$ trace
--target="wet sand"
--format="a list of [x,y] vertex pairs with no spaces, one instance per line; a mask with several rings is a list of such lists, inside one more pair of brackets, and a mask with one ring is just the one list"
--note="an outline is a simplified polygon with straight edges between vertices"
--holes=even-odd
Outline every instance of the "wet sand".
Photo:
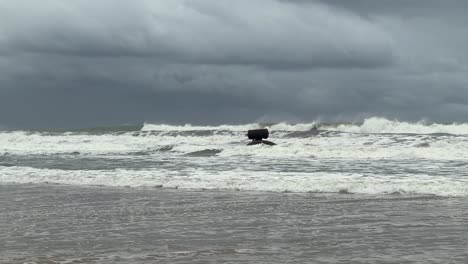
[[468,198],[451,198],[393,195],[379,196],[344,194],[255,193],[249,192],[175,190],[159,188],[126,188],[44,185],[0,185],[0,263],[251,263],[466,263],[468,259]]

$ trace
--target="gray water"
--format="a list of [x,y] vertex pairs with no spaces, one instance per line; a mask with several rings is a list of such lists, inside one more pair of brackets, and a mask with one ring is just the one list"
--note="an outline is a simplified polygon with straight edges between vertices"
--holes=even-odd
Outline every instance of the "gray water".
[[373,118],[361,124],[330,124],[318,127],[314,124],[276,124],[271,126],[270,140],[278,144],[274,147],[263,145],[247,146],[246,129],[255,128],[257,124],[212,127],[153,125],[113,127],[67,131],[57,130],[33,131],[0,131],[0,263],[468,263],[468,128],[468,124],[412,124]]
[[218,191],[194,191],[151,188],[84,187],[52,185],[28,185],[9,184],[0,186],[0,263],[281,263],[466,263],[468,259],[468,199],[431,196],[386,195],[382,196],[347,194],[313,194]]

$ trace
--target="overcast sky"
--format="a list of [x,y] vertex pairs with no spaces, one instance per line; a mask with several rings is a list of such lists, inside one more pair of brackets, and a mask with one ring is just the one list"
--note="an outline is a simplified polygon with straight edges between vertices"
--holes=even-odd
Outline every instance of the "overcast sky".
[[145,122],[208,124],[287,121],[291,122],[326,121],[354,121],[373,116],[409,121],[426,120],[438,122],[468,122],[468,1],[409,0],[376,1],[372,0],[148,0],[0,0],[0,127],[77,127]]

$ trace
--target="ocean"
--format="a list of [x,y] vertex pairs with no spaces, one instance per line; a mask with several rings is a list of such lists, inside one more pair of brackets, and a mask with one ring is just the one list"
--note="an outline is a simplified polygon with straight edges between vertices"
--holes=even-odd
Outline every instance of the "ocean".
[[[468,263],[468,124],[407,123],[381,118],[369,118],[360,123],[257,124],[208,126],[150,124],[68,130],[53,129],[45,130],[0,131],[0,263]],[[270,132],[269,140],[276,146],[258,145],[248,146],[247,130],[267,127]]]

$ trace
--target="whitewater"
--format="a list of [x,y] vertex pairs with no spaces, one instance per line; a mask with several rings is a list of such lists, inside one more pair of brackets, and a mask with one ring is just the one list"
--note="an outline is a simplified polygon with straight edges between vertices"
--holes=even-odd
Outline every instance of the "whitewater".
[[[76,130],[0,131],[0,183],[84,185],[172,188],[182,190],[226,190],[271,192],[360,194],[381,195],[403,195],[468,196],[468,124],[428,124],[424,122],[410,123],[380,118],[369,118],[360,123],[349,123],[259,124],[209,126],[175,125],[146,123],[141,126],[124,126]],[[267,127],[270,132],[270,140],[278,144],[274,146],[259,145],[245,146],[249,141],[246,136],[246,130]]]

